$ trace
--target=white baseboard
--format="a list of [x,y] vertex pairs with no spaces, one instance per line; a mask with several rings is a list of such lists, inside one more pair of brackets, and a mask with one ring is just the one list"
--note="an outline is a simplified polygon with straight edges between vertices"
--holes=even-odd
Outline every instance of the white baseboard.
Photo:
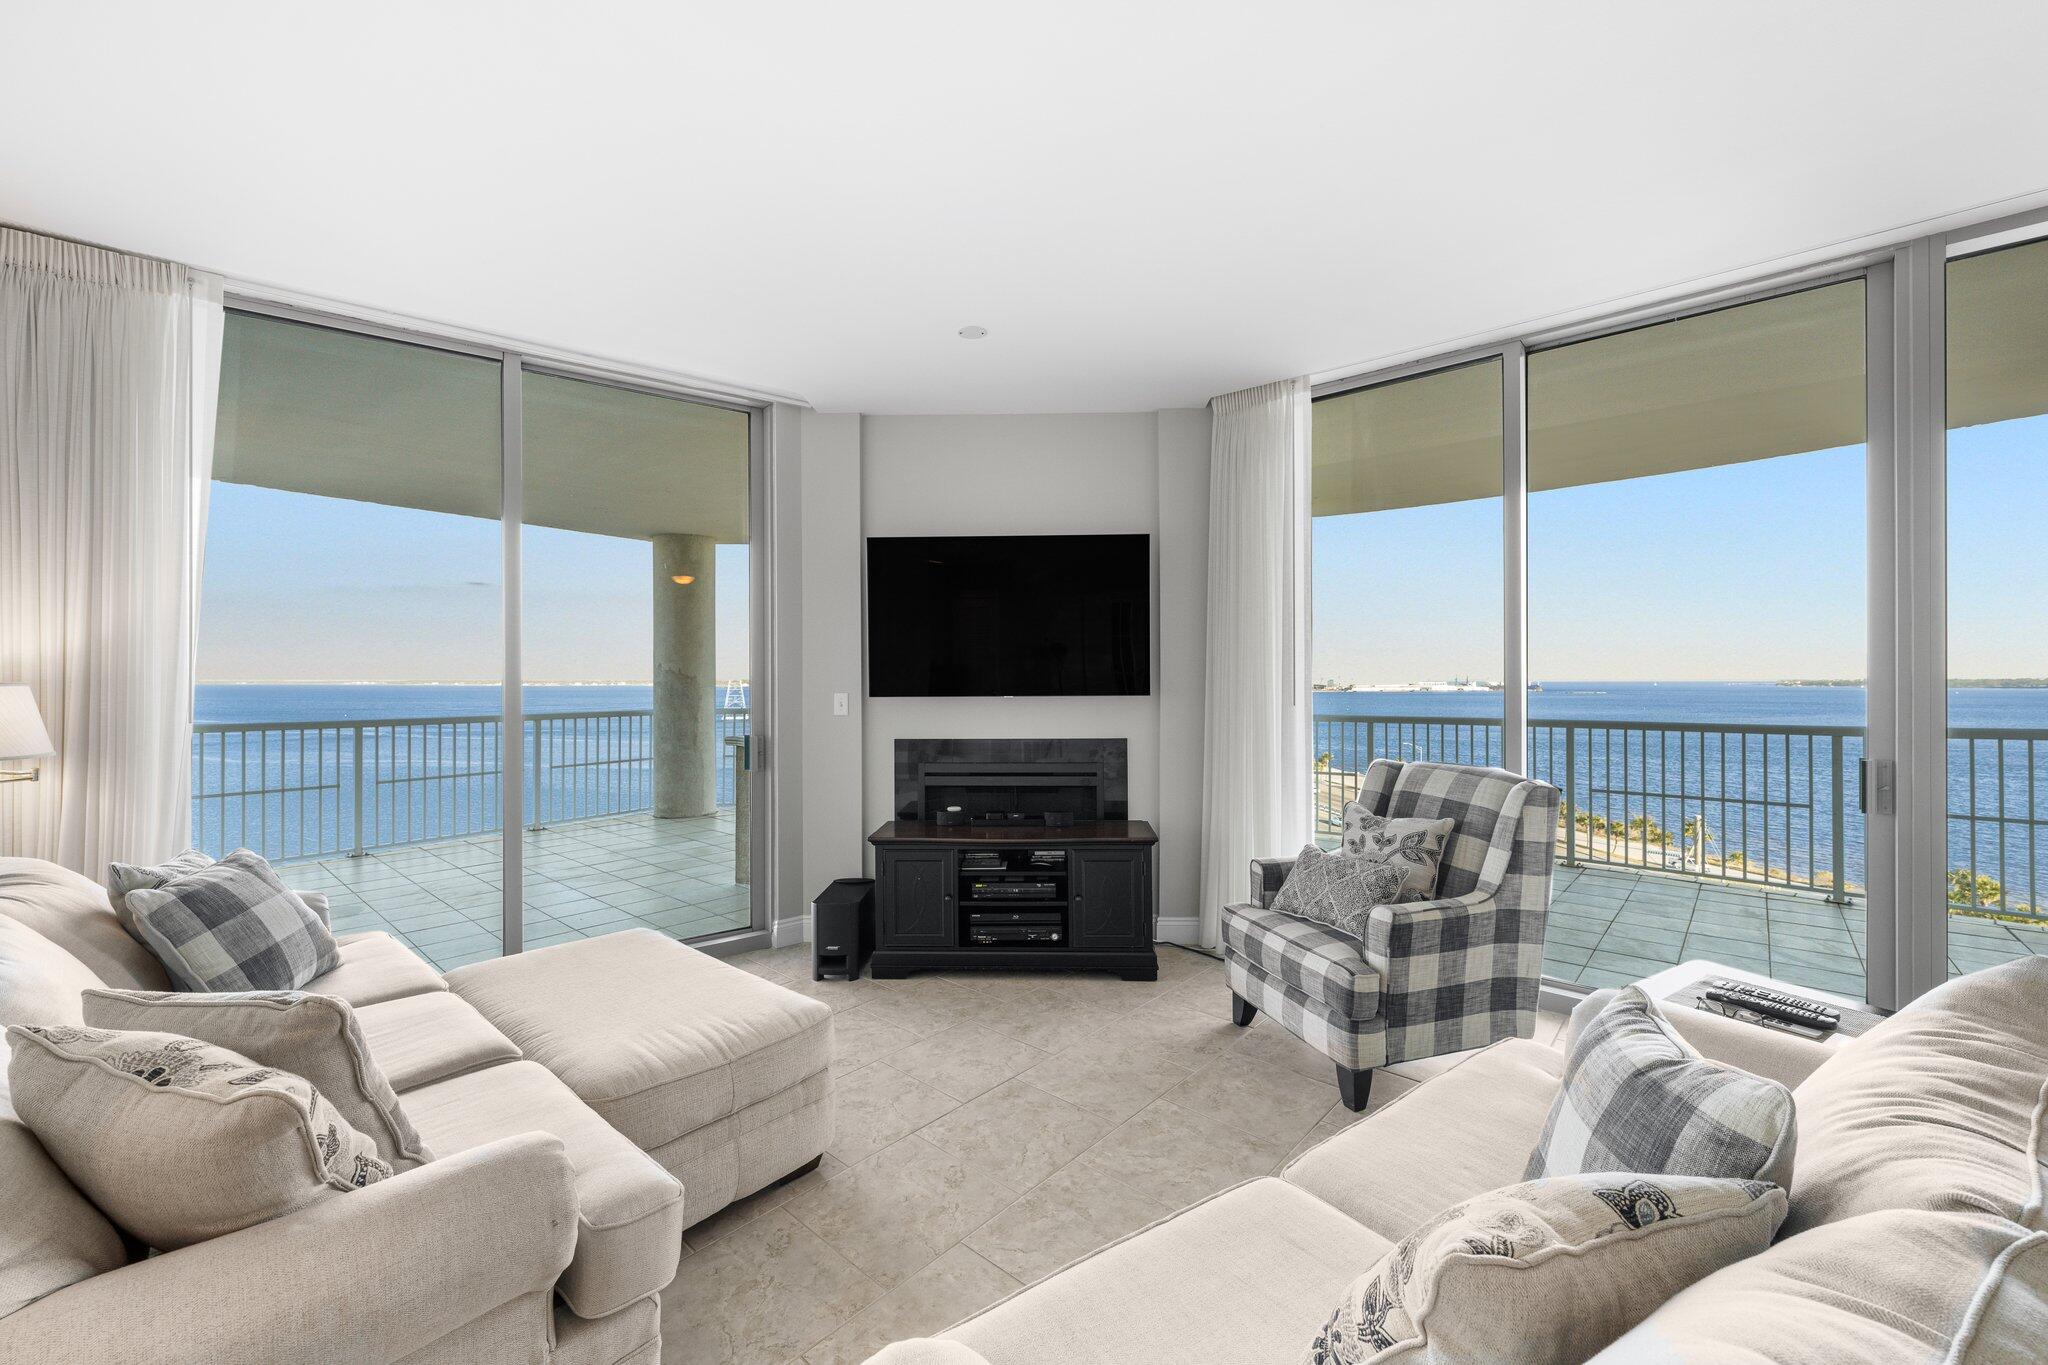
[[1191,946],[1200,946],[1200,919],[1194,916],[1167,917],[1163,916],[1155,919],[1155,937],[1162,941]]
[[776,949],[809,942],[811,924],[808,914],[800,917],[777,920],[771,925],[771,943]]

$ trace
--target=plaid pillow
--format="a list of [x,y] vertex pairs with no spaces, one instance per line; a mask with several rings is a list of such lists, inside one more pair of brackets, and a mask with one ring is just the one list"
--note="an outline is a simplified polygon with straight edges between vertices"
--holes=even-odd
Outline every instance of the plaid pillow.
[[157,889],[180,877],[188,875],[213,864],[215,860],[201,850],[189,849],[166,862],[152,866],[134,865],[118,862],[110,863],[107,882],[111,905],[123,928],[134,934],[132,918],[126,902],[128,893],[141,889]]
[[1703,1058],[1680,1037],[1640,986],[1626,988],[1582,1030],[1566,1063],[1562,1086],[1526,1169],[1525,1180],[1604,1170],[1768,1181],[1781,1186],[1789,1185],[1796,1132],[1792,1094],[1783,1085]]
[[298,896],[284,887],[262,856],[241,848],[224,859],[159,887],[130,890],[127,902],[137,936],[155,953],[180,989],[192,991],[296,990],[339,965],[338,948],[330,931]]
[[1363,940],[1372,908],[1400,900],[1407,874],[1405,868],[1384,862],[1327,853],[1311,843],[1297,857],[1272,905],[1273,911],[1321,923]]

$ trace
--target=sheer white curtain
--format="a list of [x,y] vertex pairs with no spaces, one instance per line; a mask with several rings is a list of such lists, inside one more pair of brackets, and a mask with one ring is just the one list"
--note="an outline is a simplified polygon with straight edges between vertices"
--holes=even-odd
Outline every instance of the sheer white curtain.
[[1221,906],[1246,899],[1249,859],[1296,853],[1311,833],[1307,656],[1309,397],[1307,381],[1294,379],[1213,399],[1208,580],[1204,794],[1201,863],[1201,936],[1205,946],[1219,945]]
[[99,878],[112,859],[150,861],[174,853],[188,842],[190,739],[198,596],[211,468],[222,320],[219,282],[177,266],[0,227],[0,681],[29,684],[58,752],[42,764],[42,780],[0,786],[0,853],[48,858]]

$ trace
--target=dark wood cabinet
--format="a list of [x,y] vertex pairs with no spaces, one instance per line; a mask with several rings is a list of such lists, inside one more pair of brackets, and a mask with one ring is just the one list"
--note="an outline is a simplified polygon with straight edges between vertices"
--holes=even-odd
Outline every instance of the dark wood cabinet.
[[1152,942],[1151,903],[1148,883],[1151,859],[1150,848],[1075,849],[1072,868],[1072,915],[1075,947],[1109,949],[1150,948]]
[[[1143,821],[1098,821],[1061,827],[981,828],[896,820],[869,836],[876,856],[875,943],[870,968],[876,977],[900,977],[915,969],[997,968],[1110,970],[1133,979],[1155,979],[1153,854],[1157,834]],[[1029,921],[1030,942],[1018,941],[1024,928],[989,928],[991,920]],[[1031,884],[1029,892],[1005,894],[990,881]],[[1005,867],[988,872],[990,850],[1008,850]]]
[[950,850],[894,850],[890,856],[878,860],[877,897],[877,945],[952,946],[957,940],[953,922],[953,855]]

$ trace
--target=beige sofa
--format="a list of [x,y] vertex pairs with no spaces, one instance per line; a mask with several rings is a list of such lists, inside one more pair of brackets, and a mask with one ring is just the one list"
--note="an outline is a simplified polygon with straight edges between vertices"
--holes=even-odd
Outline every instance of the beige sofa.
[[[114,1265],[79,1264],[78,1280],[15,1309],[0,1295],[0,1360],[554,1362],[560,1365],[656,1365],[660,1356],[659,1293],[675,1275],[684,1229],[743,1196],[816,1163],[832,1135],[830,1009],[650,931],[633,931],[470,965],[444,977],[387,934],[340,935],[340,966],[307,987],[351,1003],[371,1051],[435,1159],[390,1179],[211,1241],[150,1257],[128,1250],[13,1115],[0,1076],[0,1292],[77,1245],[115,1249]],[[120,926],[100,886],[47,862],[0,858],[0,1024],[81,1023],[80,991],[93,987],[169,990],[159,962]]]
[[[1774,1246],[1679,1293],[1595,1359],[1602,1365],[1699,1365],[1758,1362],[1995,1365],[2048,1358],[2048,1242],[2043,1220],[2044,1107],[2048,1107],[2048,959],[2035,957],[1950,982],[1861,1038],[1829,1048],[1696,1011],[1674,1011],[1674,1021],[1703,1053],[1794,1085],[1799,1129],[1789,1217]],[[1303,1154],[1276,1176],[1240,1184],[1066,1267],[933,1338],[899,1342],[872,1358],[871,1365],[1251,1365],[1299,1361],[1348,1283],[1444,1206],[1519,1180],[1560,1082],[1565,1052],[1520,1039],[1495,1044]]]

